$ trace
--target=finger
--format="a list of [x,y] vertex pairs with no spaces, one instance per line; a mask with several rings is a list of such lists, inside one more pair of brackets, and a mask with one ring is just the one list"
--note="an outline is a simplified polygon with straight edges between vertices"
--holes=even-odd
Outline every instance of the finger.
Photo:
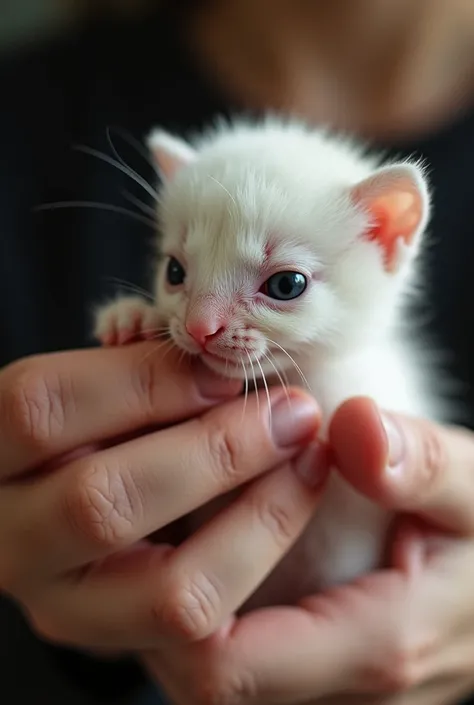
[[[231,621],[208,639],[190,644],[181,650],[172,646],[156,654],[146,653],[145,661],[150,670],[158,676],[164,676],[164,682],[179,703],[192,693],[194,702],[238,702],[247,705],[289,705],[306,702],[325,702],[330,695],[342,692],[390,692],[402,687],[404,679],[421,677],[423,668],[405,674],[403,659],[398,662],[397,644],[391,636],[396,635],[406,591],[403,579],[393,572],[372,577],[370,586],[348,586],[307,600],[302,606],[268,608],[249,613],[240,619]],[[179,680],[173,679],[170,674],[179,672]],[[387,600],[391,601],[391,610],[387,615]]]
[[165,628],[172,635],[194,640],[203,639],[214,631],[255,592],[300,535],[314,513],[328,474],[329,458],[324,446],[315,441],[296,460],[254,482],[239,498],[180,547],[170,559],[165,584],[164,594],[157,600],[155,609]]
[[382,415],[371,400],[363,398],[353,398],[342,405],[336,412],[330,424],[329,436],[338,468],[347,480],[357,489],[375,501],[383,504],[392,510],[416,513],[443,528],[457,532],[473,534],[474,528],[474,435],[465,430],[440,426],[431,422],[386,412]]
[[222,625],[257,587],[300,534],[315,510],[328,469],[322,449],[315,445],[308,448],[294,461],[256,481],[231,505],[178,549],[146,546],[135,552],[133,548],[125,557],[114,556],[92,572],[88,572],[78,581],[64,581],[46,598],[48,611],[53,611],[64,635],[73,642],[90,647],[133,649],[154,648],[168,639],[200,640]]
[[414,605],[411,611],[416,612],[416,621],[438,634],[438,645],[444,647],[440,652],[441,661],[445,655],[445,647],[452,643],[458,643],[463,632],[472,635],[472,595],[474,588],[474,542],[472,538],[467,538],[436,532],[432,527],[410,516],[400,516],[394,524],[393,537],[391,544],[393,564],[415,579],[417,587]]
[[29,555],[29,570],[38,574],[61,573],[118,551],[205,504],[210,500],[277,466],[298,452],[298,446],[317,433],[320,417],[318,406],[310,396],[296,390],[290,393],[290,403],[280,389],[270,393],[271,409],[263,405],[264,395],[249,397],[243,416],[244,400],[239,399],[214,409],[201,417],[116,446],[79,460],[63,470],[45,477],[39,486],[4,488],[0,509],[14,528],[20,523],[14,508],[20,505],[28,518],[28,530],[22,556]]
[[220,400],[234,396],[242,387],[238,381],[224,380],[190,358],[181,362],[175,349],[160,351],[160,344],[146,343],[121,348],[78,351],[39,356],[18,362],[5,369],[0,376],[0,455],[1,459],[0,480],[36,467],[48,460],[83,445],[100,442],[150,426],[158,426],[175,423],[205,410]]

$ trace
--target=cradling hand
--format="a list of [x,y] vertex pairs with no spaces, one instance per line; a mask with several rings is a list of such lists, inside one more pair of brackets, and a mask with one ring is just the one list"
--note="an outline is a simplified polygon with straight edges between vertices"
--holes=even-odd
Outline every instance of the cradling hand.
[[[240,618],[232,617],[209,638],[199,641],[188,638],[177,639],[173,648],[146,653],[143,660],[176,704],[295,705],[308,702],[329,705],[446,705],[457,702],[474,687],[474,436],[470,432],[394,415],[386,416],[389,439],[377,409],[369,399],[351,399],[336,412],[330,428],[330,439],[339,469],[349,482],[369,497],[398,513],[388,548],[388,566],[346,586],[304,599],[299,605],[256,610]],[[223,584],[213,598],[216,602],[225,600]]]
[[[271,392],[271,417],[264,397],[251,396],[243,413],[244,399],[236,398],[241,384],[219,379],[205,369],[196,370],[173,351],[163,357],[155,352],[154,344],[146,343],[119,348],[71,352],[33,357],[13,364],[0,372],[0,589],[12,596],[22,607],[40,635],[55,642],[99,650],[135,650],[167,645],[176,629],[194,637],[207,635],[253,591],[254,582],[268,574],[305,526],[317,504],[319,490],[306,482],[305,468],[313,469],[318,446],[305,447],[318,431],[320,411],[311,398],[295,390],[289,404],[282,390]],[[152,543],[145,538],[216,497],[249,482],[249,486],[227,512],[177,548]],[[207,594],[226,585],[225,598],[215,612],[207,608]]]

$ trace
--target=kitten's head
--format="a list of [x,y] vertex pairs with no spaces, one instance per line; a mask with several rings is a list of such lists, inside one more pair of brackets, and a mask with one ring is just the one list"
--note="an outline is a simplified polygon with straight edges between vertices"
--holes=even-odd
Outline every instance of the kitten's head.
[[176,345],[190,354],[199,355],[213,369],[229,376],[244,377],[251,369],[268,374],[292,364],[288,355],[342,350],[365,343],[386,328],[397,307],[428,219],[429,202],[427,187],[420,165],[405,163],[379,167],[349,145],[320,133],[308,132],[295,125],[265,125],[224,130],[193,146],[162,131],[155,131],[148,140],[163,182],[160,208],[162,257],[157,278],[157,305]]

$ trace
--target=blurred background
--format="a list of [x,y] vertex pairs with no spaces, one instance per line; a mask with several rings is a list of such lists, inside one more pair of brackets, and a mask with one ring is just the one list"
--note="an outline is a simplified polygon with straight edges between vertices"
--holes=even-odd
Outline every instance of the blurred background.
[[0,0],[0,51],[10,51],[23,48],[29,44],[33,44],[52,37],[55,33],[64,32],[81,22],[88,16],[107,13],[117,16],[129,16],[144,12],[152,4],[157,4],[152,0]]

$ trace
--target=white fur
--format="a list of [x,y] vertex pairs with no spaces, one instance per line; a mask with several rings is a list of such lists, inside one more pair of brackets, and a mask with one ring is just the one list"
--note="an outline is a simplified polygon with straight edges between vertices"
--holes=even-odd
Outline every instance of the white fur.
[[[422,393],[423,366],[417,364],[409,341],[398,329],[404,296],[410,293],[420,240],[429,218],[429,197],[423,170],[416,162],[379,167],[379,160],[365,155],[359,146],[321,131],[310,130],[295,122],[270,119],[258,124],[222,125],[194,141],[192,146],[157,130],[149,141],[164,180],[159,213],[162,236],[160,248],[165,257],[159,267],[156,282],[156,299],[161,322],[167,325],[176,344],[192,355],[200,351],[185,329],[185,320],[207,316],[224,316],[229,328],[212,346],[212,351],[236,362],[231,366],[203,356],[208,365],[227,375],[241,376],[252,373],[249,358],[258,359],[266,376],[275,378],[275,370],[264,355],[269,349],[268,338],[282,346],[299,364],[327,420],[342,401],[357,394],[373,397],[383,408],[435,418],[442,408]],[[298,595],[353,578],[377,565],[389,517],[385,512],[360,496],[335,474],[314,520],[300,542],[271,577],[270,592]],[[362,237],[369,225],[369,213],[356,206],[350,196],[357,184],[366,183],[366,190],[384,188],[389,180],[407,179],[419,195],[423,206],[418,231],[410,248],[399,244],[396,273],[384,271],[380,247]],[[313,278],[306,293],[290,307],[274,310],[255,303],[256,281],[264,261],[264,247],[270,235],[276,243],[275,255],[282,269],[296,269]],[[165,284],[167,256],[176,255],[187,271],[184,286],[172,291]],[[302,383],[289,358],[273,344],[271,361],[287,374],[293,384]],[[230,349],[232,339],[238,350]]]

